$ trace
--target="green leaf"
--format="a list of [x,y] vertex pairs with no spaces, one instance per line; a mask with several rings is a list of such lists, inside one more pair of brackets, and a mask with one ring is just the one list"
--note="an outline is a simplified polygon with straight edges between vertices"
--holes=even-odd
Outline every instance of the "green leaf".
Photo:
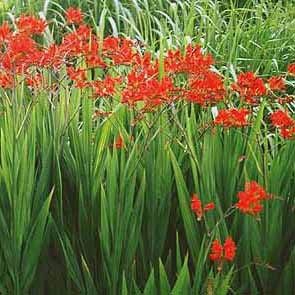
[[191,294],[190,277],[187,262],[188,264],[188,257],[186,256],[182,269],[178,277],[174,287],[171,294],[173,295],[177,295],[181,294],[185,295],[189,295]]
[[154,274],[154,270],[152,269],[150,273],[150,275],[148,280],[145,286],[143,294],[146,295],[152,295],[157,293],[157,290],[155,282]]
[[160,287],[160,295],[170,295],[171,293],[171,291],[169,281],[163,264],[162,263],[161,258],[159,261],[159,269]]
[[190,208],[190,196],[187,189],[184,179],[183,175],[178,164],[175,156],[171,149],[169,149],[172,163],[174,169],[176,185],[177,186],[178,194],[179,205],[181,212],[182,217],[184,224],[186,235],[187,240],[189,245],[190,250],[195,262],[197,258],[198,246],[199,244],[196,235],[197,231],[196,226],[196,222]]
[[48,221],[50,205],[54,189],[53,188],[50,194],[44,204],[37,218],[30,231],[22,257],[23,257],[22,261],[22,265],[23,285],[22,287],[27,290],[31,283],[34,277],[35,272],[38,265],[38,261],[42,248],[47,221]]

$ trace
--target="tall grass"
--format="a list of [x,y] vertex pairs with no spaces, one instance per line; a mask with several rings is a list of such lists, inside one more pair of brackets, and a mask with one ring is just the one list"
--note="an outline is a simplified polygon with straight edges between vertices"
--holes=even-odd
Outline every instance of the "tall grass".
[[[0,294],[237,294],[290,294],[295,288],[293,280],[295,269],[294,177],[295,141],[283,141],[273,133],[269,135],[266,130],[266,115],[271,110],[260,107],[254,125],[243,130],[232,129],[224,132],[218,128],[214,134],[203,126],[210,114],[193,105],[176,105],[148,115],[138,124],[132,125],[136,115],[121,104],[104,104],[105,111],[115,110],[108,118],[92,118],[97,106],[86,90],[73,89],[68,81],[63,81],[61,90],[48,97],[46,92],[33,95],[21,84],[11,92],[1,91],[0,144],[0,277]],[[41,12],[52,23],[47,36],[61,38],[54,24],[62,21],[63,8],[77,5],[87,11],[88,21],[97,25],[97,31],[104,36],[111,34],[136,38],[159,55],[169,47],[183,47],[191,40],[201,44],[204,49],[212,53],[218,62],[216,67],[226,80],[236,79],[237,71],[253,70],[264,76],[286,72],[287,64],[294,59],[294,9],[291,3],[260,1],[133,1],[44,1],[9,1],[1,7],[3,20],[23,12]],[[237,200],[237,192],[243,190],[244,183],[250,179],[255,179],[278,198],[266,205],[259,221],[234,211],[227,219],[226,213]],[[222,273],[218,272],[208,260],[211,243],[215,237],[225,238],[230,233],[237,242],[237,257],[233,265],[225,265]],[[191,194],[197,192],[205,203],[215,201],[217,214],[207,215],[204,222],[198,223],[190,207]],[[114,148],[119,134],[123,137],[123,149]]]

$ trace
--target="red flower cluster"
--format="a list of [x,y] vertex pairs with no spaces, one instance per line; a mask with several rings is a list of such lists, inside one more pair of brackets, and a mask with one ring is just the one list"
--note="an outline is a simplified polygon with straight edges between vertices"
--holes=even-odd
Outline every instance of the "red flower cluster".
[[133,71],[128,76],[127,84],[125,88],[122,93],[122,103],[128,103],[129,105],[133,105],[137,102],[145,102],[147,106],[153,107],[157,106],[164,102],[169,100],[171,97],[170,93],[174,90],[174,87],[171,79],[167,77],[162,79],[160,82],[157,77],[158,76],[152,77],[147,76],[146,73],[142,73],[138,74]]
[[236,245],[234,241],[233,241],[231,237],[227,237],[223,246],[222,245],[218,239],[214,240],[211,247],[211,252],[209,256],[210,259],[218,262],[218,269],[220,270],[222,269],[222,265],[224,261],[233,261],[234,258],[236,253]]
[[42,81],[42,77],[41,73],[35,73],[37,74],[30,76],[32,77],[27,76],[25,82],[26,80],[26,82],[29,88],[30,87],[34,89],[40,89],[43,85]]
[[71,7],[66,11],[66,19],[68,24],[78,24],[82,23],[83,19],[83,16],[80,10],[75,8]]
[[86,78],[87,80],[87,75],[86,71],[81,68],[79,68],[75,69],[71,66],[67,68],[67,72],[70,79],[75,82],[75,86],[78,88],[83,88],[87,86]]
[[279,110],[271,114],[270,119],[271,117],[272,125],[280,129],[281,136],[286,139],[294,139],[295,137],[295,122],[289,115],[287,111]]
[[124,144],[123,143],[123,136],[122,138],[121,134],[119,134],[116,141],[115,146],[118,150],[119,149],[123,148]]
[[[44,89],[51,89],[53,83],[59,87],[59,81],[53,81],[58,75],[52,79],[42,75],[44,69],[48,69],[52,72],[57,73],[61,71],[63,67],[67,69],[67,76],[72,82],[71,86],[81,89],[88,88],[91,98],[115,98],[131,107],[141,108],[140,119],[144,111],[152,111],[157,107],[182,99],[205,106],[215,104],[225,100],[227,93],[222,77],[213,70],[214,61],[211,55],[203,52],[200,46],[187,45],[183,53],[179,49],[169,50],[163,56],[163,61],[153,57],[151,53],[138,48],[137,43],[127,38],[120,38],[109,36],[102,40],[97,35],[89,26],[83,23],[83,15],[80,9],[71,7],[65,12],[66,24],[73,24],[72,31],[66,30],[61,42],[47,47],[40,41],[47,26],[46,20],[30,15],[21,15],[15,22],[15,30],[5,21],[0,28],[0,44],[2,52],[0,60],[0,86],[7,89],[12,88],[25,81],[26,85],[37,90]],[[232,89],[237,92],[244,101],[254,103],[262,96],[266,94],[266,90],[263,80],[257,77],[251,72],[239,74],[237,83],[232,84]],[[227,127],[240,127],[248,125],[248,116],[251,112],[249,105],[248,108],[220,110],[213,124]],[[283,77],[271,77],[268,81],[269,89],[282,92],[285,88]],[[293,125],[288,127],[281,127],[281,135],[286,138],[293,138]],[[290,73],[295,72],[291,63],[288,68]],[[289,94],[286,101],[291,99]]]
[[264,83],[262,79],[255,76],[253,72],[245,72],[247,73],[242,73],[238,75],[238,78],[237,83],[232,84],[232,85],[231,89],[239,93],[240,97],[246,101],[248,103],[253,104],[257,103],[257,98],[258,98],[266,94],[266,89]]
[[35,17],[31,15],[29,16],[22,14],[16,22],[16,26],[18,29],[20,33],[24,33],[26,34],[33,35],[35,34],[40,35],[44,32],[47,25],[46,21]]
[[270,119],[271,117],[272,125],[279,128],[283,128],[290,127],[294,126],[294,122],[293,120],[289,115],[287,111],[279,110],[271,114]]
[[213,104],[224,99],[226,94],[226,93],[222,78],[217,74],[212,71],[213,59],[211,54],[205,55],[201,52],[201,48],[198,46],[193,47],[190,43],[186,48],[184,55],[181,55],[180,50],[173,51],[169,49],[168,55],[164,60],[165,70],[169,75],[182,73],[187,75],[188,83],[188,89],[182,91],[182,96],[190,101],[202,105]]
[[205,55],[201,52],[201,48],[198,45],[194,47],[190,44],[185,48],[185,53],[183,56],[178,48],[176,51],[169,50],[167,56],[164,61],[165,68],[165,72],[170,73],[183,73],[195,75],[201,75],[205,72],[213,65],[213,57],[209,54]]
[[134,64],[135,66],[139,64],[141,60],[140,54],[135,52],[134,43],[132,40],[126,38],[106,37],[103,41],[103,57],[111,59],[113,65],[129,65]]
[[269,87],[271,90],[276,91],[284,91],[286,87],[285,84],[283,77],[280,76],[276,77],[272,76],[268,81]]
[[122,79],[120,77],[114,78],[108,75],[106,75],[104,80],[97,80],[95,81],[91,84],[94,90],[94,97],[109,97],[114,95],[116,91],[116,86],[120,84],[122,81]]
[[221,110],[219,111],[217,116],[214,121],[215,126],[216,125],[220,125],[226,127],[243,127],[248,125],[249,123],[247,119],[247,118],[250,113],[250,111],[246,109],[230,109],[228,110]]
[[292,63],[288,65],[288,73],[291,75],[295,75],[295,63]]
[[11,38],[12,34],[11,28],[10,27],[8,23],[7,22],[3,22],[2,26],[0,28],[0,43],[2,46],[2,42],[7,41]]
[[292,128],[282,128],[281,131],[281,136],[286,139],[295,139],[295,127],[290,127]]
[[261,205],[261,201],[269,199],[271,197],[265,191],[258,183],[254,181],[250,181],[245,184],[245,191],[241,192],[238,192],[238,197],[239,201],[236,205],[236,207],[244,213],[247,214],[257,217],[264,207]]
[[205,212],[210,211],[208,210],[212,210],[216,207],[215,206],[213,202],[207,203],[203,209],[202,204],[202,203],[197,194],[193,194],[192,196],[191,203],[191,208],[193,212],[194,212],[197,217],[198,220],[200,221],[202,218]]
[[189,89],[186,93],[187,99],[192,102],[202,105],[214,104],[220,101],[224,100],[226,93],[221,77],[215,73],[212,72],[208,71],[201,75],[194,76],[194,77],[189,79]]

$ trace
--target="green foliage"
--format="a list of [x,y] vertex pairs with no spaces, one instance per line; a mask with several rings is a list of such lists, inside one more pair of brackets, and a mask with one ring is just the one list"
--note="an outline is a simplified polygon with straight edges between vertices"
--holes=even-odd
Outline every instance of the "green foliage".
[[[176,106],[168,110],[162,108],[160,118],[150,113],[135,127],[130,124],[135,116],[119,103],[110,117],[94,120],[92,116],[96,107],[86,91],[73,90],[67,84],[52,102],[41,92],[35,101],[29,99],[21,85],[13,92],[1,95],[0,142],[0,294],[199,294],[288,294],[295,288],[293,280],[295,272],[294,210],[295,142],[283,142],[273,133],[270,139],[265,137],[264,113],[268,111],[264,104],[260,107],[253,127],[241,131],[217,129],[214,135],[202,128],[206,116],[212,116],[193,106]],[[158,52],[161,60],[164,49],[170,46],[184,46],[189,39],[193,39],[211,52],[220,63],[217,68],[225,78],[235,78],[234,69],[253,70],[265,75],[284,72],[288,63],[294,59],[294,7],[281,1],[163,1],[159,0],[107,1],[15,1],[3,1],[0,6],[1,18],[10,20],[21,12],[40,12],[53,23],[62,21],[63,10],[70,6],[80,6],[87,14],[87,20],[96,24],[100,37],[112,34],[136,38]],[[266,207],[259,221],[235,212],[228,219],[226,215],[237,200],[236,195],[248,179],[256,179],[277,197]],[[221,273],[208,258],[211,242],[216,237],[224,238],[230,233],[239,244],[235,266],[225,265]],[[197,221],[190,208],[191,194],[197,192],[205,202],[215,201],[216,215],[208,214],[203,222]],[[125,143],[122,149],[115,149],[116,139],[120,133]],[[61,36],[52,29],[47,41]],[[166,74],[161,64],[161,78]]]

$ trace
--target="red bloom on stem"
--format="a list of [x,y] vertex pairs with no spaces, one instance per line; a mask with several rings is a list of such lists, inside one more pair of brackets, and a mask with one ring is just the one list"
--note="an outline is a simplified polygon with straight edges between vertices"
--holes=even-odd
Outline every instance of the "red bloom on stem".
[[0,40],[1,42],[6,41],[12,36],[12,32],[10,27],[8,23],[9,22],[4,21],[1,26],[0,29]]
[[83,20],[83,16],[80,9],[71,7],[69,8],[68,8],[65,14],[66,18],[68,24],[80,24]]
[[209,71],[210,67],[213,63],[213,57],[209,54],[206,55],[202,53],[201,48],[199,45],[194,46],[194,47],[190,44],[188,44],[185,51],[183,56],[178,48],[176,51],[168,50],[168,56],[164,58],[165,72],[174,73],[187,73],[191,75],[196,75],[204,73],[205,71]]
[[122,134],[119,134],[116,141],[115,146],[118,150],[119,149],[123,148],[124,144],[123,143],[123,139],[121,135]]
[[227,260],[232,261],[234,259],[236,252],[236,245],[234,241],[233,241],[231,237],[227,237],[224,244],[224,258]]
[[199,221],[201,218],[203,213],[201,212],[203,211],[202,208],[202,204],[200,200],[197,195],[198,194],[193,194],[191,202],[191,208],[196,215]]
[[238,79],[237,83],[232,84],[231,88],[239,93],[241,98],[245,99],[246,101],[247,102],[251,104],[256,103],[256,97],[262,96],[266,94],[266,89],[262,79],[255,76],[253,72],[245,72],[247,73],[242,73],[238,75]]
[[271,114],[270,119],[271,117],[272,125],[279,128],[285,128],[294,126],[294,121],[289,115],[287,111],[279,110]]
[[221,110],[219,111],[217,116],[214,121],[215,125],[221,125],[225,127],[243,127],[248,125],[249,123],[247,119],[247,117],[250,113],[250,111],[246,109],[231,109],[227,110]]
[[31,15],[28,16],[24,14],[22,14],[16,22],[16,25],[19,31],[19,32],[24,33],[31,35],[36,34],[42,34],[44,31],[47,25],[46,21],[39,18],[35,17]]
[[203,105],[213,104],[219,101],[224,100],[226,93],[224,85],[222,80],[220,76],[213,72],[207,71],[196,77],[189,79],[189,89],[186,94],[186,95],[190,101]]
[[201,219],[203,215],[206,211],[212,210],[216,207],[215,206],[213,202],[207,204],[203,209],[202,204],[202,203],[197,194],[193,194],[192,196],[191,203],[191,208],[193,212],[194,212],[197,217],[198,220],[202,220]]
[[119,77],[114,78],[108,75],[107,75],[104,80],[97,80],[92,83],[92,86],[94,90],[94,97],[103,97],[112,96],[115,94],[116,86],[122,82],[122,79]]
[[295,63],[291,63],[290,65],[289,63],[288,69],[288,73],[291,75],[295,75]]
[[222,270],[222,266],[224,261],[231,261],[235,258],[236,252],[236,245],[235,243],[230,236],[228,237],[227,237],[223,246],[222,245],[219,240],[215,239],[212,244],[211,249],[211,251],[209,255],[210,260],[215,261],[218,263],[218,270],[220,271]]
[[121,102],[133,106],[138,102],[145,102],[145,107],[151,109],[162,104],[164,102],[171,101],[173,98],[173,93],[174,87],[172,79],[170,77],[166,77],[159,81],[158,76],[154,75],[151,76],[147,73],[143,72],[139,72],[134,69],[128,74],[127,80],[127,84],[122,93],[122,97]]
[[217,239],[213,241],[211,249],[211,252],[209,256],[211,260],[215,261],[216,260],[221,260],[223,256],[223,247],[220,242]]
[[260,212],[262,211],[263,207],[261,203],[262,200],[266,200],[270,198],[270,195],[266,194],[265,190],[257,183],[254,181],[250,181],[245,184],[245,191],[241,192],[238,192],[238,198],[239,200],[236,206],[241,212],[257,217]]
[[35,76],[28,77],[26,78],[26,82],[27,86],[28,86],[34,89],[38,89],[41,88],[42,84],[42,75],[41,73],[37,73],[36,75],[35,73]]
[[274,77],[271,77],[268,81],[269,86],[271,90],[276,91],[274,90],[279,91],[284,91],[286,87],[285,88],[285,83],[283,78],[280,76],[276,77],[272,76]]
[[295,127],[290,127],[292,128],[282,128],[281,131],[281,136],[285,139],[295,139]]
[[14,81],[13,76],[5,73],[0,73],[0,87],[5,88],[12,88],[14,85]]
[[114,65],[124,64],[127,65],[131,64],[134,54],[133,50],[134,42],[131,40],[126,38],[110,37],[111,36],[107,37],[103,40],[103,55],[111,59]]
[[212,202],[208,203],[206,206],[205,204],[204,211],[207,211],[215,209],[215,204]]
[[73,67],[69,67],[67,68],[67,72],[68,74],[70,79],[75,82],[75,86],[78,88],[83,88],[87,86],[88,86],[87,79],[86,70],[85,70],[81,68],[74,69]]

